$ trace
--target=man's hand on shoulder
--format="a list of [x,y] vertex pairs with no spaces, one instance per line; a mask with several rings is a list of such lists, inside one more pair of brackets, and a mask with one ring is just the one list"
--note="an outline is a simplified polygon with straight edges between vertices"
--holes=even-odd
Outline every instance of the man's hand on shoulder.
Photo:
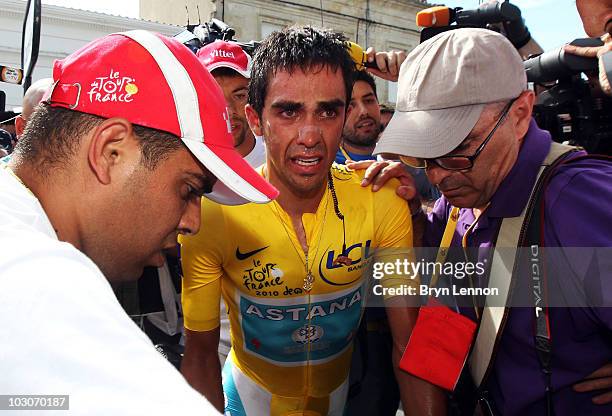
[[371,185],[373,193],[377,191],[388,182],[392,178],[399,180],[400,184],[396,190],[397,195],[409,202],[416,199],[420,208],[420,201],[417,197],[417,192],[415,182],[412,176],[401,162],[385,161],[367,161],[351,162],[347,162],[347,167],[354,170],[361,170],[365,169],[365,174],[361,185],[365,187]]
[[361,185],[365,187],[371,185],[373,193],[377,191],[392,178],[396,178],[400,183],[396,190],[397,195],[407,201],[412,219],[413,233],[413,246],[420,247],[423,243],[423,235],[425,231],[426,216],[423,214],[422,203],[417,191],[414,179],[408,171],[406,166],[400,162],[386,161],[362,161],[346,163],[348,168],[355,170],[366,169]]

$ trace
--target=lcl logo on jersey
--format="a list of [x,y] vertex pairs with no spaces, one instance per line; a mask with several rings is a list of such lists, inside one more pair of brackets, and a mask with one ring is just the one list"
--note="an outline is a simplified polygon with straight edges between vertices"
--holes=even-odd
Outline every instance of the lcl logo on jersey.
[[[339,250],[340,251],[330,250],[327,252],[327,256],[323,256],[319,264],[319,273],[323,281],[331,285],[338,286],[342,286],[349,285],[357,281],[361,278],[361,275],[350,281],[346,282],[337,282],[329,275],[342,267],[347,272],[351,272],[355,270],[359,270],[366,264],[365,261],[370,258],[370,252],[371,240],[366,240],[368,241],[353,244],[347,247],[345,251]],[[334,264],[334,261],[339,255],[351,258],[352,262],[350,266],[346,266],[340,263]],[[363,254],[363,257],[358,257]],[[325,265],[322,264],[325,260]]]

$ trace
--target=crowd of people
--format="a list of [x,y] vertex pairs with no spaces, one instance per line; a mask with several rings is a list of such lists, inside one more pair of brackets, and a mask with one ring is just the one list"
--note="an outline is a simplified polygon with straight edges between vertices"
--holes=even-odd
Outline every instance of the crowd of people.
[[[252,54],[237,42],[214,40],[194,53],[176,40],[141,30],[113,34],[94,41],[54,64],[53,77],[35,82],[26,93],[6,150],[0,157],[0,293],[0,395],[69,395],[69,412],[91,415],[194,414],[258,415],[395,415],[400,407],[408,415],[607,415],[612,413],[612,257],[604,255],[612,246],[612,159],[554,141],[532,118],[535,94],[528,86],[521,55],[505,36],[487,29],[465,28],[443,32],[406,52],[367,50],[368,69],[357,68],[342,33],[310,26],[292,26],[268,35]],[[160,294],[160,311],[147,319],[177,345],[177,360],[168,360],[153,347],[154,336],[135,325],[112,290],[141,276],[146,267]],[[408,277],[396,265],[417,261],[421,256],[442,262],[485,264],[485,279],[466,279],[477,289],[501,289],[501,297],[452,297],[455,305],[420,291],[457,277],[447,270]],[[603,38],[604,46],[593,48],[566,47],[566,52],[600,59],[600,90],[611,94],[604,64],[612,55],[612,1],[577,0],[586,33]],[[395,108],[379,104],[375,77],[398,82]],[[563,294],[580,293],[582,303],[563,306],[547,304],[554,286]],[[561,248],[562,256],[546,263],[538,254],[541,248]],[[372,277],[371,264],[384,264],[382,279]],[[372,297],[372,285],[380,280],[385,296]],[[532,255],[524,265],[520,247]],[[516,299],[530,299],[518,308]]]

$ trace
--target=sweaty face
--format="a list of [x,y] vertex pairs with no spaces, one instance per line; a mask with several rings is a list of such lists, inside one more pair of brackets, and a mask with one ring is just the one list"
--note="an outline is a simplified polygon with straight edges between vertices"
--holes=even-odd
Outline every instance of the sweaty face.
[[376,142],[381,129],[381,117],[379,104],[373,90],[367,82],[363,81],[358,81],[354,84],[348,112],[343,132],[343,140],[357,146],[373,146]]
[[247,122],[244,108],[247,102],[248,94],[248,86],[249,80],[237,73],[235,76],[221,75],[215,75],[213,71],[213,76],[223,91],[230,113],[230,117],[232,133],[234,140],[234,146],[238,147],[245,142],[247,135],[252,135]]
[[[433,163],[429,163],[427,169],[427,175],[430,182],[438,187],[442,193],[453,206],[464,208],[483,208],[489,202],[503,180],[511,169],[517,158],[521,139],[511,127],[507,118],[499,127],[485,147],[477,157],[471,169],[463,171],[456,171],[446,170]],[[484,110],[479,120],[466,139],[447,155],[473,155],[497,122],[503,108],[497,106]]]
[[256,133],[264,136],[267,149],[267,167],[270,181],[278,187],[281,192],[288,191],[301,197],[308,197],[317,193],[325,186],[329,170],[337,151],[345,117],[346,94],[341,70],[332,71],[328,66],[309,68],[305,72],[298,68],[291,73],[281,70],[270,76],[264,108],[260,117],[250,116],[249,120]]
[[585,31],[590,37],[600,36],[607,32],[612,35],[612,0],[577,0],[576,3],[577,8],[582,20]]
[[181,148],[170,155],[152,171],[140,165],[126,178],[123,188],[109,206],[105,215],[110,219],[87,246],[87,253],[101,268],[110,281],[134,280],[140,276],[145,266],[161,266],[164,261],[162,250],[176,246],[178,234],[197,233],[200,223],[200,196],[203,191],[210,191],[216,179],[189,152],[186,148]]

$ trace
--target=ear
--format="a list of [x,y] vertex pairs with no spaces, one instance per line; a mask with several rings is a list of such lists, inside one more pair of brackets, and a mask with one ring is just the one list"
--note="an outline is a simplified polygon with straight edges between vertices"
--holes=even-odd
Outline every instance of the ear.
[[114,175],[124,173],[131,174],[140,162],[141,156],[141,150],[139,140],[134,134],[132,125],[128,120],[121,118],[111,118],[106,120],[90,131],[90,138],[87,150],[87,156],[90,167],[99,182],[105,185],[111,184]]
[[245,107],[245,114],[250,128],[255,135],[259,136],[263,136],[263,130],[260,116],[253,107],[249,103]]
[[526,90],[520,95],[515,102],[512,109],[512,120],[515,125],[514,127],[518,138],[523,139],[527,132],[531,122],[533,106],[535,98],[534,92],[530,90]]
[[15,118],[15,131],[17,136],[20,137],[22,136],[25,129],[26,122],[25,122],[24,118],[20,115]]

